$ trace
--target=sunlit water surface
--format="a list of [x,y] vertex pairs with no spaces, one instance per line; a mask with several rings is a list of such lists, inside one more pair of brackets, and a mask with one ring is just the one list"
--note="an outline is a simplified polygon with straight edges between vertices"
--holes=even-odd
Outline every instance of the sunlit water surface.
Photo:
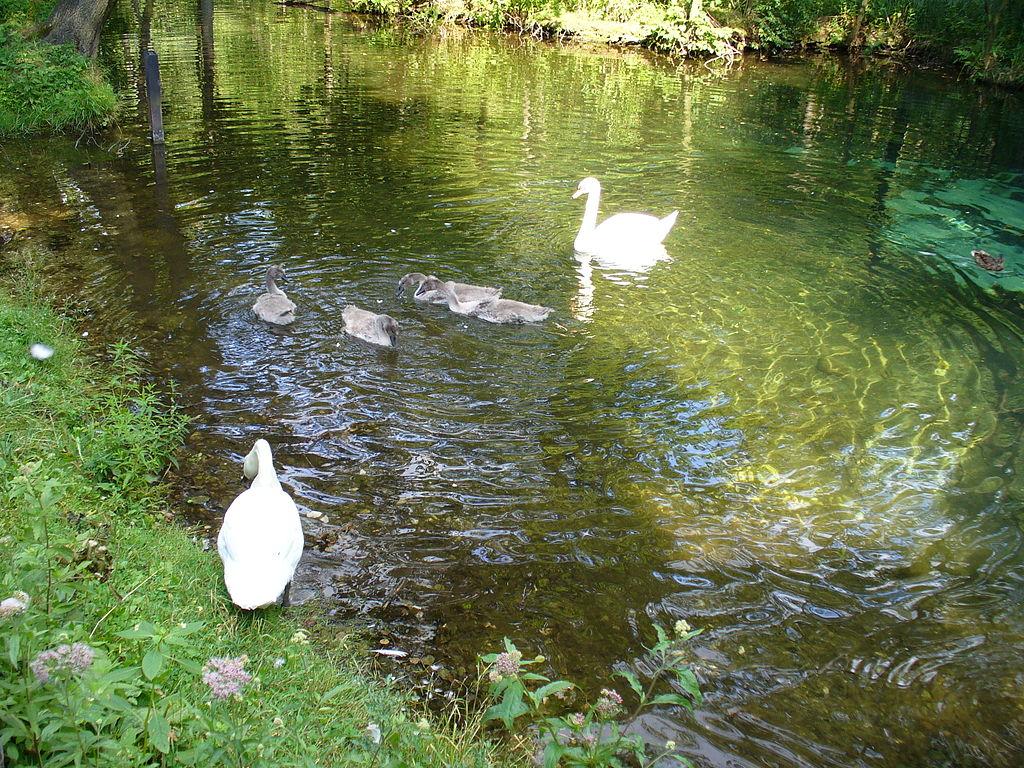
[[[657,623],[684,619],[707,630],[694,647],[708,700],[696,716],[666,710],[635,725],[654,741],[674,738],[689,755],[720,766],[825,766],[1020,765],[1024,724],[1022,501],[1024,216],[1024,113],[1019,97],[883,64],[857,70],[835,60],[745,64],[725,73],[627,54],[454,31],[420,39],[344,17],[249,2],[158,3],[147,35],[162,59],[167,137],[166,169],[150,156],[141,109],[130,108],[120,131],[93,145],[40,141],[4,147],[3,193],[25,212],[51,217],[45,235],[65,261],[59,272],[103,308],[84,326],[98,333],[134,333],[156,369],[171,373],[196,426],[179,484],[182,515],[211,523],[239,490],[238,461],[257,436],[271,440],[284,484],[311,519],[295,591],[341,619],[361,617],[396,647],[431,656],[456,675],[504,635],[595,689],[613,669],[635,666]],[[681,211],[664,260],[642,273],[617,272],[574,257],[571,245],[583,208],[569,193],[590,173],[605,182],[604,210]],[[555,307],[547,324],[495,327],[393,297],[398,276],[413,270],[503,287],[506,296]],[[284,331],[259,324],[249,310],[269,263],[286,265],[300,320]],[[126,93],[140,93],[138,25],[127,2],[117,9],[103,55]],[[339,312],[349,302],[394,315],[402,325],[398,351],[380,351],[343,336]],[[974,247],[1006,258],[1000,277],[974,266]],[[407,663],[396,670],[418,681],[427,668]]]

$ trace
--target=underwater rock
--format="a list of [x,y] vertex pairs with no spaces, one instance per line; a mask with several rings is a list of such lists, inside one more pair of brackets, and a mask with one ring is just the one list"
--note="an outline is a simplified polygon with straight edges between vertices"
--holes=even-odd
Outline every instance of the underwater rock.
[[983,250],[972,250],[972,255],[977,265],[986,270],[993,272],[999,272],[1004,270],[1006,260],[1002,257],[995,257]]

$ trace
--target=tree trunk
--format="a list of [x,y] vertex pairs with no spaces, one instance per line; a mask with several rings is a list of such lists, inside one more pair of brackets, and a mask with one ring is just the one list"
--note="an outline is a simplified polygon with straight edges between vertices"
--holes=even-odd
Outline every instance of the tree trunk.
[[42,29],[45,41],[54,44],[71,43],[82,54],[92,59],[98,51],[100,33],[104,22],[113,4],[112,0],[60,0]]
[[991,68],[995,63],[994,48],[999,35],[1002,18],[1008,6],[1008,0],[985,2],[987,32],[985,41],[984,62],[985,68]]
[[862,28],[869,9],[870,0],[861,0],[860,7],[854,17],[853,23],[848,44],[849,49],[862,47]]

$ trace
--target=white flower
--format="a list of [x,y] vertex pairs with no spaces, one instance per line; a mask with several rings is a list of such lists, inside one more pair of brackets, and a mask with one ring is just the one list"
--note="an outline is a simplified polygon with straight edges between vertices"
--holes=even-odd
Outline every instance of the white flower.
[[308,635],[305,631],[301,630],[297,630],[291,638],[291,642],[295,644],[305,645],[309,645]]
[[49,359],[54,353],[54,349],[46,345],[39,343],[33,343],[29,350],[30,355],[35,359],[40,361]]
[[364,730],[365,733],[370,740],[375,744],[379,745],[381,741],[381,731],[379,725],[373,723],[369,723]]
[[279,657],[274,660],[273,665],[275,668],[279,668],[283,666],[287,662],[283,657]]
[[676,748],[676,741],[670,740],[665,743],[665,751],[674,751]]
[[681,619],[676,622],[674,626],[675,633],[680,636],[687,633],[691,631],[691,627],[687,621]]
[[5,618],[25,612],[30,602],[28,594],[19,591],[15,593],[10,597],[3,600],[0,604],[0,618]]
[[416,723],[416,727],[420,730],[430,730],[430,724],[427,718],[423,717]]

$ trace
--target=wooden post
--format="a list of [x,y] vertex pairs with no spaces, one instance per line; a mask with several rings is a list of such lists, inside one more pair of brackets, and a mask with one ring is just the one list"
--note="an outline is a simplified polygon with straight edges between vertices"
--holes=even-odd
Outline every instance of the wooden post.
[[147,97],[152,138],[153,144],[163,144],[165,139],[162,115],[161,98],[162,100],[158,57],[155,51],[150,50],[145,52],[143,57],[145,70]]

